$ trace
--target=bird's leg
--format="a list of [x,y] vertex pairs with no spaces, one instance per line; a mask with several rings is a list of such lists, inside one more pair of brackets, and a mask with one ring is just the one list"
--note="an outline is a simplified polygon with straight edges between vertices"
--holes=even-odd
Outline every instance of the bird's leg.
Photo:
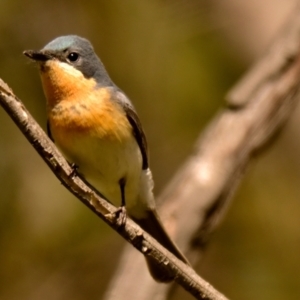
[[119,180],[119,184],[121,193],[121,205],[114,213],[117,219],[117,225],[120,227],[125,225],[127,216],[125,204],[126,204],[125,199],[125,190],[126,180],[124,177]]
[[70,166],[72,170],[71,171],[69,175],[69,178],[73,178],[76,174],[77,176],[77,171],[79,167],[74,163],[69,163]]

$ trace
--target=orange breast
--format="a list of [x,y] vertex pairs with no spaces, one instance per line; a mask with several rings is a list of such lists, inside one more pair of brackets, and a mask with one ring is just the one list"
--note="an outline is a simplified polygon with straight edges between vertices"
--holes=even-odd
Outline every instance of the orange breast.
[[51,132],[55,140],[62,144],[71,142],[82,134],[101,139],[105,139],[117,142],[121,142],[130,138],[132,134],[132,130],[125,114],[119,104],[111,101],[109,92],[105,88],[101,88],[88,93],[83,98],[75,97],[61,101],[49,111],[49,117]]
[[104,88],[97,88],[95,80],[92,78],[88,79],[83,76],[81,72],[69,65],[55,60],[50,60],[41,68],[41,76],[44,90],[48,104],[48,114],[51,132],[55,141],[61,144],[71,144],[73,140],[83,134],[94,136],[101,139],[108,139],[116,141],[122,141],[130,138],[132,133],[131,125],[129,123],[126,116],[119,103],[111,100],[111,90]]

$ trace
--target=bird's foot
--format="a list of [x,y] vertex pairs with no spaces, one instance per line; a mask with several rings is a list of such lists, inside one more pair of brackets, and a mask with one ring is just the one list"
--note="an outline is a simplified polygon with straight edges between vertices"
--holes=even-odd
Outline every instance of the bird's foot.
[[120,206],[117,210],[112,213],[106,216],[114,220],[118,228],[120,228],[124,226],[126,224],[127,214],[125,206]]
[[72,170],[71,171],[69,175],[69,178],[72,178],[78,174],[78,172],[77,172],[79,167],[74,163],[70,163],[70,166]]

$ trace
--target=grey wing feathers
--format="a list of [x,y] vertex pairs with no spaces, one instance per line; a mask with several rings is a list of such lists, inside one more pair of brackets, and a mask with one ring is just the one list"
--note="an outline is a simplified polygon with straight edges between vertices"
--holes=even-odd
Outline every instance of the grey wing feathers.
[[145,170],[149,167],[148,158],[147,147],[147,143],[146,138],[144,133],[139,119],[137,115],[134,110],[125,108],[126,115],[128,119],[129,122],[133,128],[133,132],[136,140],[140,148],[143,160],[142,169]]
[[133,133],[141,151],[143,161],[142,168],[144,170],[145,170],[149,167],[148,150],[146,137],[144,131],[143,131],[141,123],[137,114],[134,108],[131,103],[125,95],[120,91],[118,91],[117,96],[117,100],[122,106],[126,114],[127,118],[133,129]]

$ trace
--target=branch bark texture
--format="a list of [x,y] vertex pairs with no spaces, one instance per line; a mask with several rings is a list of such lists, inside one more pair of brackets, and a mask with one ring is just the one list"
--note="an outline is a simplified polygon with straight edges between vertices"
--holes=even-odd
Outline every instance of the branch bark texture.
[[[219,112],[207,127],[196,144],[194,152],[187,160],[176,174],[157,201],[162,204],[159,211],[169,233],[193,264],[201,259],[203,246],[216,226],[222,218],[239,183],[244,172],[252,157],[259,153],[273,138],[279,130],[283,127],[299,99],[300,75],[300,7],[296,8],[284,29],[266,53],[227,95],[227,106]],[[133,250],[126,246],[120,260],[119,266],[105,296],[105,300],[139,299],[146,300],[162,300],[170,296],[170,286],[155,284],[148,275],[141,277],[141,269],[146,275],[146,269],[140,259],[132,266],[128,262],[135,258]],[[136,284],[135,278],[140,278],[138,288]]]

